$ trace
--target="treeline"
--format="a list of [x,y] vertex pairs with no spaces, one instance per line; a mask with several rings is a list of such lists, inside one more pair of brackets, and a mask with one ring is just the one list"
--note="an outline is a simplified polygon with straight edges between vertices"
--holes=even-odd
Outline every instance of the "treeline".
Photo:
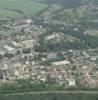
[[16,80],[17,83],[11,83],[13,84],[7,83],[5,83],[0,86],[0,94],[15,93],[29,92],[40,91],[48,91],[46,90],[50,91],[54,91],[59,90],[57,91],[61,90],[64,90],[65,89],[64,86],[58,86],[60,85],[55,86],[56,84],[56,82],[55,81],[50,79],[45,83],[40,81],[40,84],[39,82],[31,83],[34,81],[30,79],[19,79],[21,80]]
[[[67,41],[66,43],[66,40],[62,40],[62,42],[58,43],[54,43],[50,41],[50,42],[45,43],[45,41],[44,41],[46,36],[48,35],[46,34],[42,34],[44,35],[39,36],[39,41],[37,42],[41,45],[35,46],[35,51],[41,52],[52,51],[58,51],[62,50],[60,51],[71,49],[82,49],[93,48],[97,48],[98,46],[98,37],[96,36],[92,36],[87,34],[87,35],[84,34],[85,30],[83,27],[80,27],[78,31],[74,31],[72,27],[70,28],[66,28],[63,30],[59,30],[59,28],[57,27],[53,27],[53,30],[51,31],[54,31],[58,33],[60,31],[64,34],[67,39],[66,34],[76,38],[79,40],[74,40],[73,42]],[[54,39],[54,41],[54,42],[56,41]]]

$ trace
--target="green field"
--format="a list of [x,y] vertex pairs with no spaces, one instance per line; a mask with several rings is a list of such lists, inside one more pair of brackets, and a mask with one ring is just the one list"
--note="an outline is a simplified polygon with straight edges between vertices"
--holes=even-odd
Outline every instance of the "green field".
[[[13,18],[21,18],[25,16],[27,16],[32,17],[32,16],[46,7],[48,6],[45,4],[38,3],[33,1],[34,0],[0,0],[0,19],[4,19],[8,18],[6,19]],[[21,11],[23,13],[20,13]],[[19,10],[20,12],[18,12]]]
[[81,94],[45,94],[41,95],[40,93],[40,95],[34,94],[25,94],[23,95],[7,95],[9,96],[0,95],[0,100],[98,100],[98,95],[94,95],[88,94],[89,95],[83,94],[79,95]]

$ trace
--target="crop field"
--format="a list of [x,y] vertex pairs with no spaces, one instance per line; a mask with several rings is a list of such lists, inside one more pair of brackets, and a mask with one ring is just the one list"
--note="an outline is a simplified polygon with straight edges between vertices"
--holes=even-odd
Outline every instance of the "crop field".
[[34,0],[0,0],[0,19],[7,19],[14,18],[12,19],[17,18],[21,18],[25,16],[27,16],[32,17],[32,16],[46,7],[48,6],[45,4],[38,3],[33,1]]

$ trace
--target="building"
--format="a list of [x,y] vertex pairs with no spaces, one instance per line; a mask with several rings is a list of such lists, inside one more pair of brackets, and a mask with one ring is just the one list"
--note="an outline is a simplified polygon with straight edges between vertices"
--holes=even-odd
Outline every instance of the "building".
[[57,57],[57,53],[53,52],[49,52],[51,53],[47,53],[47,59],[56,59]]
[[76,84],[76,80],[72,77],[71,76],[68,80],[68,85],[71,86],[75,86]]
[[57,61],[52,63],[52,65],[58,66],[63,65],[70,64],[70,62],[66,60],[62,60],[64,61]]
[[10,53],[15,53],[16,52],[15,48],[12,47],[8,45],[4,45],[4,49],[8,50],[6,51]]

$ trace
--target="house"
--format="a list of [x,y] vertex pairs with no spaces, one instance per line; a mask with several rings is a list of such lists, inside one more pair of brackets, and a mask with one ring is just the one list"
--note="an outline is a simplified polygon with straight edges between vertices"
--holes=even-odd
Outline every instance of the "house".
[[45,41],[49,40],[59,37],[59,34],[55,33],[54,34],[46,36],[45,40],[47,40]]
[[92,61],[96,61],[97,58],[93,56],[91,56],[90,59]]
[[33,22],[33,20],[31,19],[26,19],[25,22],[27,24],[32,24]]
[[7,51],[5,48],[0,47],[0,55],[4,55]]
[[57,61],[52,63],[52,65],[53,65],[57,66],[70,64],[70,62],[66,60],[62,60],[64,61]]
[[76,84],[76,80],[72,77],[71,76],[68,80],[68,85],[71,86],[75,86]]
[[53,59],[57,58],[57,53],[53,52],[49,52],[51,53],[47,53],[47,59]]
[[4,71],[0,70],[0,79],[3,79],[4,77],[3,72]]
[[42,77],[41,76],[40,81],[45,82],[46,82],[46,77]]
[[88,53],[84,52],[82,52],[83,56],[87,58],[89,58],[90,57]]
[[23,40],[21,43],[22,46],[23,44],[23,47],[28,48],[32,48],[36,42],[36,40],[28,39],[30,40]]
[[6,45],[3,47],[8,50],[9,51],[11,51],[15,49],[11,47],[12,46]]
[[6,51],[10,53],[15,53],[16,52],[15,48],[12,47],[8,45],[4,45],[4,49],[8,50]]
[[0,32],[0,40],[1,40],[5,39],[3,38],[5,34],[6,33]]

